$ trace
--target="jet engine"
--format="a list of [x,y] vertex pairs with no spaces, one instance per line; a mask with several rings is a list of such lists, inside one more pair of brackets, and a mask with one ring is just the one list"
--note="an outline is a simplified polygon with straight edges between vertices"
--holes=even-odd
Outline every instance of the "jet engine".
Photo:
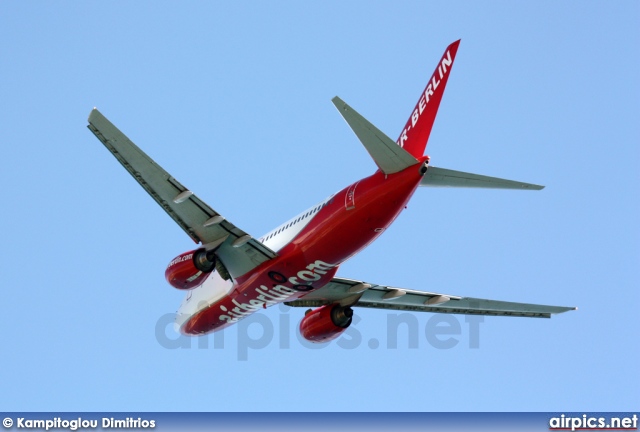
[[352,321],[353,311],[349,306],[344,307],[338,304],[329,304],[313,310],[309,309],[301,321],[299,329],[301,334],[305,339],[314,343],[321,343],[328,342],[338,337],[348,328]]
[[208,251],[204,249],[199,249],[183,253],[172,260],[167,267],[165,271],[165,277],[169,284],[178,289],[184,290],[188,290],[196,287],[203,283],[209,273],[215,269],[216,261],[216,257],[213,251]]

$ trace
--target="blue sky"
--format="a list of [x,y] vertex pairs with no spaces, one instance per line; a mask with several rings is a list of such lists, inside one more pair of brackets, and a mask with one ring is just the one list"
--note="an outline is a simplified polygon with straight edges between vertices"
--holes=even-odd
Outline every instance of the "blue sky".
[[[57,411],[111,410],[206,411],[594,411],[638,410],[639,209],[640,9],[638,2],[330,2],[319,3],[197,2],[0,2],[0,135],[2,139],[2,330],[1,409],[6,410]],[[224,336],[224,348],[214,347],[214,338],[177,340],[165,318],[178,307],[183,295],[163,281],[166,264],[194,244],[120,166],[86,128],[86,118],[94,105],[183,184],[236,224],[257,237],[376,168],[329,100],[337,94],[391,137],[396,138],[446,45],[461,37],[462,41],[427,151],[434,165],[547,185],[541,192],[421,189],[407,209],[378,241],[340,268],[339,275],[388,285],[485,298],[574,306],[580,310],[545,320],[486,317],[475,336],[463,316],[446,323],[456,333],[433,341],[433,314],[400,315],[359,309],[354,327],[361,338],[314,349],[301,345],[294,333],[303,309],[271,308],[250,324],[229,329]],[[389,347],[389,321],[406,319],[418,334],[412,349],[403,326],[395,349]],[[445,349],[436,341],[450,338],[453,346]]]

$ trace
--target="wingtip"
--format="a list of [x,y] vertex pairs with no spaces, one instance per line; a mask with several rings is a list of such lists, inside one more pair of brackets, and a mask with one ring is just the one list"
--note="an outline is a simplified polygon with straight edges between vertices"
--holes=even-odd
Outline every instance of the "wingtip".
[[340,97],[336,96],[331,100],[334,105],[339,111],[342,110],[347,110],[348,108],[348,106]]
[[96,114],[100,114],[100,113],[97,108],[97,107],[94,106],[90,113],[88,117],[88,122],[91,123],[92,117],[93,119]]
[[540,185],[525,183],[523,183],[522,186],[523,189],[536,190],[541,190],[545,188],[545,186],[544,185]]

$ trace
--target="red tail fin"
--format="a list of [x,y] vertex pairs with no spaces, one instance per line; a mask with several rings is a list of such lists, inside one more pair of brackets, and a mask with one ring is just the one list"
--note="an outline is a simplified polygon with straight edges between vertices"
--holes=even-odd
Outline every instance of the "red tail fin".
[[412,113],[398,139],[397,143],[415,157],[420,158],[424,153],[427,143],[452,66],[459,46],[460,39],[448,46],[425,89],[421,95]]

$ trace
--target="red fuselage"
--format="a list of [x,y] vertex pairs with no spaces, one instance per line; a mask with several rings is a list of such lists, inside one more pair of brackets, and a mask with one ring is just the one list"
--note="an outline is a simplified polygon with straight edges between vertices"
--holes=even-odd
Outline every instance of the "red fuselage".
[[233,289],[226,296],[196,313],[182,325],[181,332],[190,335],[200,335],[221,329],[268,305],[298,299],[311,291],[322,287],[332,279],[341,264],[364,248],[379,236],[396,218],[405,207],[418,186],[422,177],[420,168],[427,157],[423,157],[419,163],[397,173],[387,175],[379,171],[341,190],[320,208],[309,223],[291,242],[278,251],[278,257],[265,262],[250,272],[235,279]]

